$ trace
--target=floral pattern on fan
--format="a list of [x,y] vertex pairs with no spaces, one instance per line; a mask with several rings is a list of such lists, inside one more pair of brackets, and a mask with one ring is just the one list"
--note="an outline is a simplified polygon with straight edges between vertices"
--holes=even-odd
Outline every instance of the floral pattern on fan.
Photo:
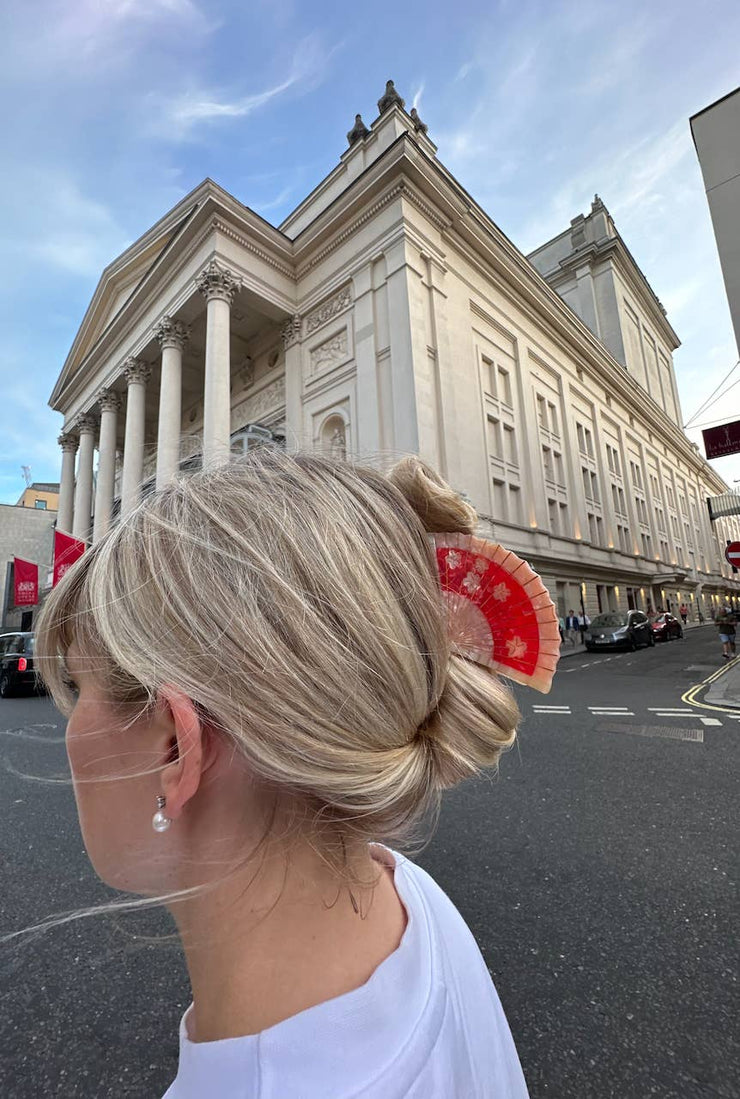
[[545,693],[549,691],[559,657],[560,639],[557,614],[548,592],[541,580],[521,558],[500,546],[474,536],[459,534],[435,534],[429,536],[434,545],[441,590],[447,606],[450,638],[455,651],[508,677]]

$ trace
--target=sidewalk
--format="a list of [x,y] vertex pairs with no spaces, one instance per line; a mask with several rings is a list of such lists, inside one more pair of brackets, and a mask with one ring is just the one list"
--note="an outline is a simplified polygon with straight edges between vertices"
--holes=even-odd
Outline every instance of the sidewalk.
[[[580,644],[572,645],[568,641],[561,643],[560,660],[573,656],[577,656],[587,652],[585,645]],[[715,626],[714,622],[710,621],[705,621],[704,623],[692,622],[687,622],[683,629],[686,631],[704,627]],[[737,705],[740,706],[740,674],[739,672],[738,687],[738,701]]]
[[709,705],[720,705],[740,709],[740,658],[736,658],[727,664],[726,669],[710,686],[704,698]]

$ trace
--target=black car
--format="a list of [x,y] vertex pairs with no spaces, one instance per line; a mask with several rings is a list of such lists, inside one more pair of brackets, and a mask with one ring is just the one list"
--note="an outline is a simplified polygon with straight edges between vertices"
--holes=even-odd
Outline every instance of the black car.
[[20,690],[36,690],[37,682],[34,667],[34,634],[29,632],[0,633],[0,697],[6,698]]
[[651,646],[655,644],[652,627],[646,615],[640,611],[602,613],[593,619],[585,634],[585,644],[588,651],[595,651],[599,649],[625,647],[633,651],[640,646]]
[[653,634],[656,640],[667,641],[674,637],[680,639],[683,637],[683,628],[681,623],[676,617],[669,613],[661,613],[655,619],[652,624]]

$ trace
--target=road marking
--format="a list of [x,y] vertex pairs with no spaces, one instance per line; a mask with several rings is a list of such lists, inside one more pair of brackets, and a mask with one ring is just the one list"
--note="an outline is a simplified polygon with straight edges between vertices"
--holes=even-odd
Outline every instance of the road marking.
[[699,683],[689,688],[682,696],[682,701],[697,708],[705,709],[717,712],[727,713],[730,712],[730,708],[715,705],[704,702],[698,702],[695,695],[701,690],[711,684],[731,669],[736,667],[740,662],[740,657],[735,657],[722,666],[714,673]]
[[604,705],[588,706],[589,711],[594,712],[612,712],[617,713],[622,712],[626,712],[627,707],[616,707]]
[[706,726],[721,726],[722,722],[715,718],[702,716],[700,719],[702,723]]
[[654,711],[655,716],[676,718],[694,717],[693,711]]
[[533,712],[551,714],[570,715],[571,713],[570,707],[543,707],[534,705],[533,708]]
[[689,709],[676,707],[665,706],[663,707],[648,707],[648,712],[663,713],[667,712],[676,713],[692,713],[693,711]]
[[704,738],[703,729],[693,729],[627,724],[625,725],[600,726],[601,731],[616,733],[624,733],[646,737],[653,737],[683,740],[699,743],[703,743]]

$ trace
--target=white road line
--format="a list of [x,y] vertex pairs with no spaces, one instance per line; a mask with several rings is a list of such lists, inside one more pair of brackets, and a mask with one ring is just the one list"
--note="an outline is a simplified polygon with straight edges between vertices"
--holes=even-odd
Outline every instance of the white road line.
[[716,718],[708,717],[701,717],[700,719],[702,723],[706,726],[721,726],[722,722]]
[[627,707],[616,707],[604,705],[598,705],[594,706],[588,706],[589,711],[596,712],[607,712],[605,711],[614,712],[623,712],[627,710]]
[[673,711],[658,711],[654,712],[654,716],[677,718],[691,717],[696,716],[690,711],[679,712]]
[[555,706],[533,705],[533,710],[540,712],[570,712],[570,706]]
[[684,707],[677,707],[664,706],[660,707],[648,707],[648,712],[663,713],[667,712],[680,713],[689,713],[693,711]]
[[627,716],[635,716],[634,711],[614,711],[610,710],[606,711],[598,711],[592,711],[591,716],[605,716],[619,718]]

